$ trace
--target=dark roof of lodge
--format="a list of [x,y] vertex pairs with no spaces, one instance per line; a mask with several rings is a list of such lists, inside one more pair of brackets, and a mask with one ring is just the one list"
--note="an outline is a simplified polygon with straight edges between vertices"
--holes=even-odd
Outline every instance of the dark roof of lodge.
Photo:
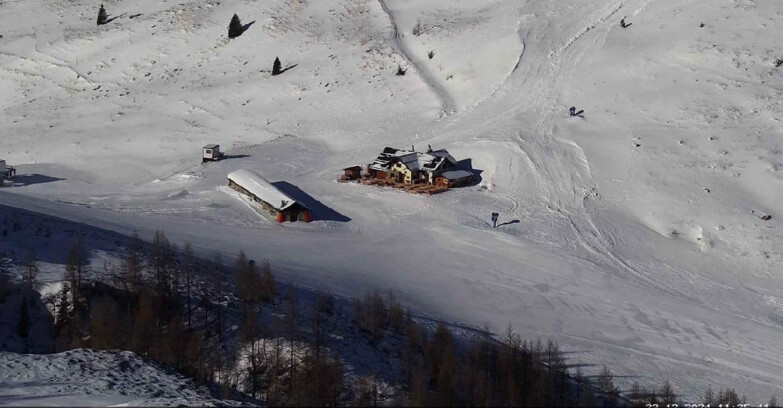
[[470,177],[473,175],[471,172],[464,170],[456,170],[452,171],[445,172],[440,176],[450,180],[455,180]]

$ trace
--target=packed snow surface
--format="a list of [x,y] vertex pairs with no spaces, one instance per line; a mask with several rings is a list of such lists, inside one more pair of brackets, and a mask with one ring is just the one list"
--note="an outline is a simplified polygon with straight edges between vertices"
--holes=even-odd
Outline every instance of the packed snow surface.
[[[685,397],[702,394],[707,385],[734,387],[756,404],[783,393],[783,232],[783,126],[783,67],[775,67],[783,23],[783,3],[775,0],[529,0],[434,0],[106,1],[111,23],[96,28],[97,3],[79,0],[0,1],[0,157],[17,166],[19,177],[0,193],[0,202],[147,238],[158,228],[178,243],[191,242],[203,256],[244,250],[254,259],[270,259],[283,280],[355,297],[375,288],[393,290],[406,305],[424,313],[502,330],[510,323],[527,337],[545,336],[557,339],[578,363],[610,364],[615,372],[654,385],[668,378]],[[444,148],[477,172],[481,184],[429,197],[390,189],[335,182],[343,167],[369,164],[386,146],[409,148]],[[278,224],[266,219],[225,185],[227,173],[240,168],[252,170],[313,211],[314,222]],[[232,157],[201,166],[201,145],[218,142]],[[226,28],[234,12],[249,26],[242,36],[228,41]],[[286,72],[271,77],[272,60],[279,56]],[[502,214],[497,230],[488,223],[491,212]],[[570,106],[586,110],[583,118],[568,116]]]
[[108,351],[97,351],[86,349],[77,349],[57,354],[37,355],[0,352],[0,405],[17,406],[239,406],[235,401],[213,399],[207,389],[194,384],[191,380],[139,357],[132,352]]

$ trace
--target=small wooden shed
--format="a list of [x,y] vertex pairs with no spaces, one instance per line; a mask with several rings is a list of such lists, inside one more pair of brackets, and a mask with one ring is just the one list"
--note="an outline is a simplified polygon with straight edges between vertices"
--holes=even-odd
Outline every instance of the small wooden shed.
[[0,180],[4,178],[8,178],[9,179],[14,177],[16,173],[16,169],[13,167],[7,165],[5,160],[0,160]]
[[437,185],[449,188],[466,186],[472,184],[474,180],[474,176],[471,172],[464,170],[455,170],[449,171],[443,173],[435,180]]
[[202,155],[202,164],[210,161],[218,161],[224,156],[220,152],[220,146],[217,144],[207,144],[202,149],[203,154]]
[[344,173],[342,177],[340,178],[343,180],[356,180],[360,178],[361,178],[361,170],[362,170],[361,166],[356,166],[348,167],[343,169]]

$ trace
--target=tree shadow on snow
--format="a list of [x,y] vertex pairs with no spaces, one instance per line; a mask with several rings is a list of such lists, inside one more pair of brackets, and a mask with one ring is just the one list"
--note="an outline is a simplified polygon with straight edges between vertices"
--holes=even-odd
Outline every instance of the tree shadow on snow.
[[221,160],[226,160],[239,159],[249,157],[251,156],[247,154],[239,154],[233,155],[229,154],[221,158]]
[[23,175],[18,175],[12,179],[6,180],[6,184],[14,187],[29,186],[27,185],[40,184],[54,182],[58,181],[65,180],[64,178],[60,178],[48,176],[40,174],[27,174]]
[[123,13],[115,17],[109,18],[107,19],[103,25],[104,25],[108,24],[116,19],[120,18],[126,15],[126,13]]
[[281,74],[291,69],[295,68],[298,64],[295,64],[288,66],[280,71],[280,75]]
[[312,214],[312,220],[321,220],[330,221],[347,222],[351,220],[350,218],[330,208],[295,186],[285,181],[273,182],[273,185],[285,194],[309,208]]
[[520,220],[518,219],[516,219],[514,220],[502,223],[497,225],[497,227],[499,227],[507,225],[520,223]]
[[241,29],[241,33],[240,36],[242,34],[250,28],[256,21],[255,20],[243,25]]

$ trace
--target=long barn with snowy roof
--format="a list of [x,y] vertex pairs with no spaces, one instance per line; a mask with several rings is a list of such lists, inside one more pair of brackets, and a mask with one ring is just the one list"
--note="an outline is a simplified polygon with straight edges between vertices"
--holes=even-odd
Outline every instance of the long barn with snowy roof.
[[291,221],[299,221],[310,222],[311,218],[310,210],[304,205],[291,198],[261,176],[251,171],[244,169],[240,169],[228,174],[228,185],[251,200],[267,214],[278,222]]

